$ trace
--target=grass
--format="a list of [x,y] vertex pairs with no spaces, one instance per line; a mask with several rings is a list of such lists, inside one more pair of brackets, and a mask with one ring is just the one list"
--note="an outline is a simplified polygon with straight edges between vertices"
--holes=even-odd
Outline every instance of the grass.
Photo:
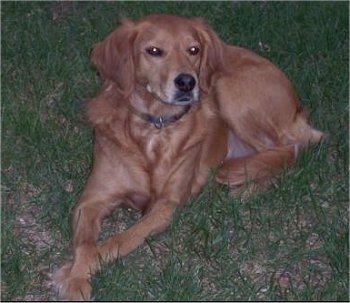
[[[96,300],[276,300],[321,301],[348,300],[349,267],[348,206],[348,128],[349,4],[345,2],[102,2],[1,2],[2,62],[1,76],[2,124],[1,300],[55,300],[48,281],[49,274],[68,258],[70,210],[82,188],[91,164],[91,131],[84,121],[81,108],[84,99],[92,96],[97,90],[97,78],[89,63],[88,55],[92,44],[102,39],[115,26],[118,15],[126,15],[133,19],[149,13],[164,12],[205,18],[225,41],[247,47],[270,59],[284,70],[296,87],[303,104],[308,108],[313,125],[329,134],[328,140],[303,152],[295,168],[281,175],[266,193],[246,199],[230,198],[225,189],[209,181],[205,191],[179,211],[167,231],[152,238],[130,255],[108,266],[93,278],[93,294]],[[114,221],[120,229],[137,219],[137,214],[127,209],[118,209],[104,224],[106,234]]]

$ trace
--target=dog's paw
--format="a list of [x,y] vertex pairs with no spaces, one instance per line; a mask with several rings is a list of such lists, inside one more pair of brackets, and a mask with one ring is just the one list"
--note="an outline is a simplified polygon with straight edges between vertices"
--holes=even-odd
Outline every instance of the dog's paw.
[[72,266],[72,262],[70,262],[64,265],[53,273],[52,278],[53,285],[59,290],[59,285],[63,282],[69,277],[71,270]]
[[88,301],[90,300],[91,292],[92,289],[88,279],[80,277],[74,277],[67,279],[61,287],[59,294],[59,298],[60,297],[65,300],[74,301]]
[[68,263],[60,268],[57,272],[54,273],[53,278],[53,283],[60,299],[62,300],[75,301],[85,301],[90,300],[91,292],[92,288],[87,278],[79,276],[71,276],[72,263]]

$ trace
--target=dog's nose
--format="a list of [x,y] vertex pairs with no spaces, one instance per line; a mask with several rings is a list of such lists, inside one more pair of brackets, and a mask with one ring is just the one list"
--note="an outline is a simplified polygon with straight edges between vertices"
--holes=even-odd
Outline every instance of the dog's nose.
[[192,90],[195,86],[196,85],[196,81],[194,77],[189,74],[181,74],[177,76],[174,81],[176,86],[180,91],[184,92],[188,92]]

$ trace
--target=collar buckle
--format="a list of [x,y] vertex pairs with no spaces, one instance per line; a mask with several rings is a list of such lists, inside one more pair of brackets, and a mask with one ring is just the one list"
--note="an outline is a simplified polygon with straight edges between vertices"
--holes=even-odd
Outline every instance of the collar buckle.
[[163,117],[161,116],[159,117],[153,121],[153,123],[156,129],[160,129],[163,128],[164,124]]

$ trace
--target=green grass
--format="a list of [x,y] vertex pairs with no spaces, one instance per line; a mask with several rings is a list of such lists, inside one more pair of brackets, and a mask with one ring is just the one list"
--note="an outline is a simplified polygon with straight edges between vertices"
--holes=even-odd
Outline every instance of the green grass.
[[[1,81],[2,155],[1,270],[1,300],[55,300],[55,295],[47,284],[47,275],[69,257],[70,211],[83,186],[91,164],[91,131],[84,121],[81,107],[84,99],[93,96],[98,88],[96,74],[89,64],[89,52],[92,44],[102,39],[114,26],[119,15],[126,15],[133,19],[149,13],[164,12],[205,18],[225,41],[247,47],[270,59],[284,70],[296,87],[303,104],[309,111],[313,125],[329,134],[329,140],[302,153],[295,168],[281,175],[267,192],[247,199],[230,198],[225,189],[209,181],[205,191],[179,211],[167,231],[152,238],[130,255],[108,266],[93,278],[93,294],[96,300],[322,300],[348,300],[349,265],[348,218],[348,126],[349,6],[347,2],[114,2],[72,2],[61,9],[56,2],[3,2],[1,10],[2,58]],[[133,222],[138,214],[127,209],[115,210],[104,226],[108,233],[114,218],[116,225]]]

